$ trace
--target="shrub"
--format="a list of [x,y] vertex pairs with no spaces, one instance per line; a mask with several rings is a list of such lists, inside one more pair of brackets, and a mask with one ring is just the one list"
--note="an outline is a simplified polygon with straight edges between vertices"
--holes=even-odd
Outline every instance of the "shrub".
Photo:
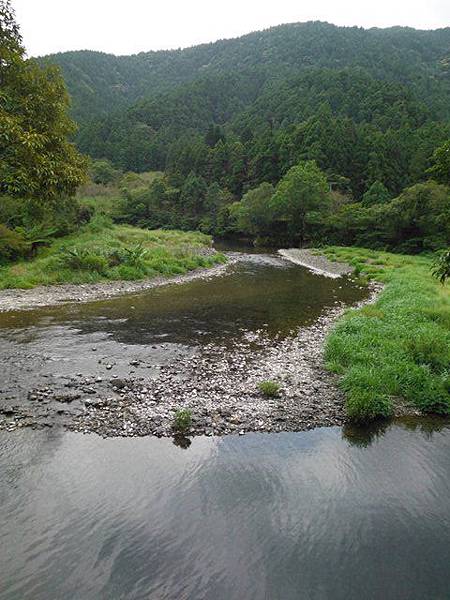
[[265,396],[270,397],[278,397],[280,390],[280,386],[277,382],[270,380],[266,380],[268,381],[263,381],[258,384],[259,389]]
[[111,229],[113,226],[113,222],[111,218],[107,215],[100,213],[95,213],[90,220],[86,227],[90,232],[97,233],[103,232],[106,229]]
[[184,432],[188,430],[192,423],[192,412],[188,409],[180,409],[175,412],[174,422],[173,426],[176,430]]
[[433,264],[432,270],[433,276],[437,278],[443,284],[445,284],[446,280],[450,278],[450,249],[446,250],[438,255]]
[[124,247],[122,254],[123,263],[131,266],[140,267],[145,266],[145,260],[149,253],[150,252],[141,245],[143,244],[137,244],[136,246],[129,248]]
[[0,223],[0,262],[5,262],[19,258],[25,255],[28,251],[30,247],[28,242],[22,233],[11,229]]
[[108,270],[108,259],[103,255],[87,248],[79,248],[67,249],[65,248],[60,251],[59,259],[62,267],[77,270],[82,270],[91,271],[103,274]]

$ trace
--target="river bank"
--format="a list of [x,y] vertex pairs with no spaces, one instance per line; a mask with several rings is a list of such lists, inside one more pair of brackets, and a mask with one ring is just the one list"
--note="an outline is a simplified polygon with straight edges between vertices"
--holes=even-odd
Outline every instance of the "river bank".
[[[199,267],[181,275],[160,276],[132,281],[121,280],[84,283],[37,286],[30,289],[6,289],[0,290],[0,312],[31,310],[44,307],[56,306],[65,303],[85,303],[104,300],[124,295],[132,295],[166,285],[183,284],[200,278],[207,279],[224,274],[227,268],[243,257],[242,253],[236,252],[227,252],[227,262],[206,267]],[[351,273],[353,269],[349,265],[330,261],[323,255],[318,254],[306,249],[281,249],[277,252],[284,259],[304,267],[319,275],[334,278],[338,278]],[[196,256],[214,257],[216,249],[204,247],[195,250]]]
[[[84,413],[77,415],[69,429],[87,433],[95,432],[103,436],[137,436],[154,435],[168,437],[178,434],[173,426],[176,413],[179,409],[190,410],[193,425],[184,433],[190,436],[258,432],[302,431],[321,426],[341,425],[346,421],[345,399],[337,384],[337,378],[326,371],[323,359],[323,347],[326,336],[348,307],[341,304],[320,317],[312,326],[302,328],[294,335],[278,342],[267,339],[261,332],[256,332],[231,350],[213,345],[205,349],[201,356],[182,359],[177,365],[160,369],[159,377],[144,381],[116,379],[111,382],[118,396],[86,402]],[[281,387],[277,398],[264,397],[257,385],[264,380],[275,380]],[[379,290],[379,286],[372,284],[369,298],[356,304],[354,308],[374,301]],[[249,349],[256,341],[260,349],[256,352]],[[180,370],[187,375],[180,380]]]
[[[209,267],[200,267],[181,275],[175,276],[160,276],[149,279],[130,281],[120,280],[86,284],[66,284],[46,286],[38,286],[29,290],[15,289],[0,290],[0,312],[31,310],[38,308],[53,306],[65,303],[85,303],[109,299],[123,295],[131,295],[162,286],[187,283],[196,279],[206,279],[223,274],[227,268],[237,260],[236,255],[228,258],[227,262]],[[210,251],[207,256],[211,256],[214,251]]]
[[449,377],[450,353],[450,289],[432,276],[433,258],[426,255],[401,255],[359,248],[329,247],[323,250],[330,260],[351,263],[360,277],[381,282],[385,286],[374,305],[351,311],[340,321],[327,340],[325,354],[328,368],[340,377],[340,385],[346,395],[346,410],[348,417],[354,421],[366,422],[378,418],[392,417],[403,405],[407,410],[444,415],[450,415],[450,381]]
[[[445,376],[448,342],[440,325],[447,317],[448,294],[430,279],[428,260],[352,249],[325,249],[329,260],[311,253],[307,258],[310,269],[342,269],[358,258],[357,271],[384,283],[370,283],[368,288],[341,274],[340,278],[318,276],[296,266],[296,262],[272,255],[232,253],[229,263],[169,280],[189,286],[167,286],[167,279],[137,282],[155,290],[130,297],[88,304],[89,296],[85,298],[86,312],[82,312],[83,300],[60,306],[66,311],[62,326],[50,327],[41,344],[26,345],[40,334],[33,323],[42,318],[45,326],[59,308],[8,316],[19,343],[7,337],[2,340],[7,381],[0,391],[0,428],[10,430],[28,426],[40,428],[57,425],[75,431],[110,436],[173,436],[177,411],[188,410],[192,420],[187,435],[218,435],[256,431],[298,431],[326,425],[341,425],[350,418],[367,421],[380,416],[418,415],[426,412],[445,413],[448,405]],[[277,398],[266,397],[259,389],[260,382],[273,380],[281,387]],[[117,345],[113,340],[116,329],[129,343]],[[300,318],[303,310],[315,317]],[[107,283],[98,288],[107,294]],[[130,294],[130,288],[121,288],[124,294]],[[432,370],[425,361],[433,359]],[[408,334],[417,329],[413,340]],[[93,297],[99,301],[97,288]],[[104,333],[92,335],[99,328]]]
[[100,225],[94,221],[80,228],[73,234],[50,240],[47,245],[38,249],[36,255],[0,266],[0,311],[23,310],[56,305],[66,302],[88,302],[141,291],[164,285],[168,282],[175,283],[190,281],[192,277],[203,277],[209,268],[219,267],[226,262],[225,256],[212,248],[212,238],[200,232],[188,232],[172,230],[146,230],[126,225]]

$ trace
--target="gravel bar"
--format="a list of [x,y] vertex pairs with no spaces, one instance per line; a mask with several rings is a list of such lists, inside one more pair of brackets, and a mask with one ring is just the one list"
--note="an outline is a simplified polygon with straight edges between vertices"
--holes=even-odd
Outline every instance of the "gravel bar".
[[311,250],[305,249],[297,249],[281,249],[278,251],[281,256],[287,260],[307,268],[311,271],[318,274],[332,278],[338,278],[342,276],[352,274],[353,268],[349,265],[344,263],[334,262],[331,261],[323,255],[316,255]]

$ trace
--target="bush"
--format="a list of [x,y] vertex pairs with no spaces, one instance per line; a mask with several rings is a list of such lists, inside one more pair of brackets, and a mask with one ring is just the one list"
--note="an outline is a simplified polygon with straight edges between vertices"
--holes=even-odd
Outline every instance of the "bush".
[[173,428],[179,431],[185,432],[189,429],[192,423],[192,415],[190,409],[180,409],[176,411],[174,421]]
[[102,232],[106,229],[111,229],[113,226],[113,222],[111,218],[107,215],[100,213],[95,213],[92,217],[86,227],[90,232],[97,233]]
[[135,246],[130,248],[124,247],[122,253],[122,261],[124,264],[136,267],[141,267],[141,268],[145,266],[145,260],[149,254],[149,250],[144,248],[141,242]]
[[4,225],[0,223],[0,262],[5,262],[22,257],[29,251],[30,245],[22,233],[10,229]]
[[269,397],[276,397],[279,395],[280,389],[280,385],[276,382],[271,380],[267,380],[267,381],[260,382],[258,385],[259,390],[266,396]]
[[433,276],[437,278],[442,284],[445,284],[446,280],[450,278],[450,248],[438,255],[433,264],[432,270]]
[[109,266],[107,258],[103,255],[87,248],[74,248],[72,249],[61,249],[59,257],[60,263],[63,268],[68,268],[78,270],[92,271],[103,275],[107,270]]

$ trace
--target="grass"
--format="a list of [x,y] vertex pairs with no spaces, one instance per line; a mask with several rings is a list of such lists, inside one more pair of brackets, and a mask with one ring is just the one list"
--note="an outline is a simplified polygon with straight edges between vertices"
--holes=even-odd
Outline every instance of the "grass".
[[192,421],[192,412],[188,409],[180,409],[176,411],[174,419],[173,428],[181,432],[185,432],[191,427]]
[[113,226],[106,217],[100,215],[72,235],[54,240],[49,247],[41,249],[34,259],[9,264],[0,268],[0,289],[15,288],[32,288],[39,285],[67,284],[83,284],[109,280],[136,280],[163,275],[167,276],[183,274],[198,267],[210,267],[226,260],[223,255],[203,256],[199,254],[199,250],[209,247],[211,242],[210,237],[198,232],[189,232],[154,230],[145,230],[129,226]]
[[450,414],[450,287],[441,285],[431,274],[432,257],[399,255],[357,248],[326,247],[322,252],[331,259],[351,263],[361,279],[380,281],[386,285],[375,303],[347,313],[328,337],[326,344],[325,355],[328,369],[341,375],[341,385],[346,395],[346,407],[348,415],[352,420],[362,422],[393,415],[397,405],[406,403],[426,412],[444,414]]
[[266,380],[268,381],[263,381],[258,384],[259,389],[265,396],[270,397],[278,397],[280,390],[280,386],[277,382],[270,380]]

